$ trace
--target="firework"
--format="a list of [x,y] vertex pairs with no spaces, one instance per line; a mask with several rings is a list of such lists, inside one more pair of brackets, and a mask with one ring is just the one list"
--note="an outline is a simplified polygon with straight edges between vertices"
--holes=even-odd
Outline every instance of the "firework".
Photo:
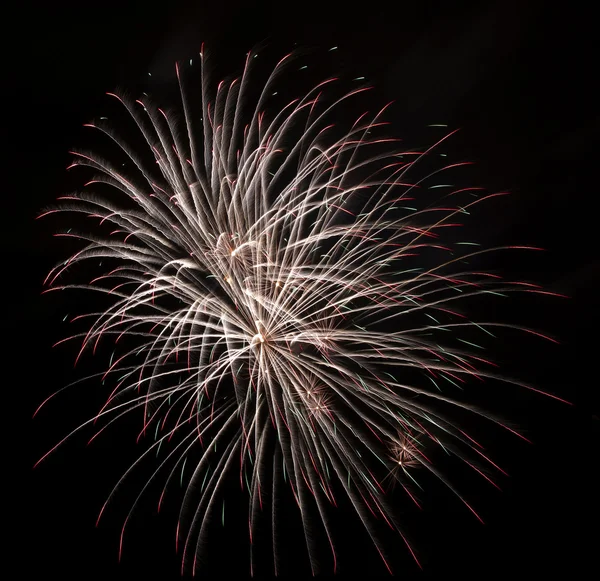
[[[131,146],[103,121],[91,124],[128,159],[126,165],[77,151],[73,165],[91,167],[96,173],[83,192],[62,197],[59,206],[43,213],[76,212],[99,219],[96,234],[68,232],[62,234],[88,243],[47,276],[48,289],[89,288],[106,295],[111,305],[91,317],[78,357],[104,340],[117,346],[107,369],[96,379],[113,380],[115,388],[98,415],[72,433],[105,418],[108,424],[137,409],[143,419],[142,432],[155,439],[125,477],[148,455],[160,451],[151,481],[163,477],[164,488],[183,477],[188,484],[176,533],[184,568],[196,572],[211,515],[221,513],[221,490],[229,475],[237,473],[248,494],[249,533],[252,540],[261,519],[272,523],[274,566],[278,570],[277,500],[284,485],[290,487],[297,504],[313,573],[318,571],[316,529],[328,539],[335,568],[337,548],[331,525],[340,496],[351,505],[387,566],[378,526],[382,523],[395,531],[417,560],[385,491],[391,480],[416,503],[413,485],[419,473],[433,473],[477,514],[428,457],[431,449],[444,448],[485,478],[496,466],[452,419],[452,407],[499,420],[452,396],[458,386],[471,380],[502,379],[471,342],[473,332],[489,337],[502,323],[468,320],[462,309],[476,296],[513,291],[542,292],[537,287],[470,270],[467,262],[485,251],[447,235],[472,206],[502,194],[484,194],[477,188],[446,188],[438,206],[427,197],[435,178],[465,164],[445,165],[419,175],[447,136],[424,151],[401,151],[384,133],[383,112],[361,115],[341,131],[337,120],[347,103],[368,89],[361,86],[331,101],[336,79],[325,80],[301,97],[274,108],[270,106],[283,71],[295,65],[291,54],[278,62],[257,97],[253,71],[256,53],[249,53],[241,78],[222,82],[213,90],[204,72],[198,109],[181,82],[181,115],[158,109],[146,98],[135,101],[113,94],[129,112],[145,147]],[[85,261],[101,270],[83,284],[63,284],[64,275]]]

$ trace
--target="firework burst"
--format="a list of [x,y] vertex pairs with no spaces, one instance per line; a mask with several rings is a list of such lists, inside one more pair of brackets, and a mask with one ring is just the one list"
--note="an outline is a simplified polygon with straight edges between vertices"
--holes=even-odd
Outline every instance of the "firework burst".
[[[391,478],[414,500],[415,468],[436,475],[476,514],[428,458],[428,449],[443,447],[485,477],[496,467],[474,440],[450,420],[452,407],[499,421],[451,395],[456,387],[470,380],[501,379],[465,338],[473,331],[489,337],[502,323],[467,320],[461,306],[476,296],[511,291],[542,292],[539,288],[468,269],[468,260],[486,251],[444,237],[475,204],[501,194],[484,195],[478,188],[446,188],[440,205],[430,205],[425,192],[436,176],[464,164],[446,165],[418,177],[418,168],[447,136],[425,151],[400,151],[382,132],[384,111],[361,115],[341,133],[332,119],[366,88],[351,90],[333,102],[328,98],[336,79],[329,79],[271,113],[268,104],[283,71],[294,61],[290,55],[277,64],[256,99],[252,102],[254,53],[249,53],[242,76],[212,89],[203,69],[200,111],[196,111],[181,79],[182,115],[166,112],[144,99],[135,101],[113,94],[128,111],[148,151],[129,145],[103,122],[91,124],[128,157],[128,173],[116,162],[78,151],[72,166],[86,166],[96,172],[85,191],[62,197],[60,206],[43,213],[76,212],[100,219],[97,234],[66,232],[88,244],[47,276],[48,289],[87,288],[107,295],[111,306],[93,315],[78,357],[87,349],[95,350],[101,339],[116,343],[117,350],[101,379],[114,379],[115,388],[98,415],[75,431],[104,417],[110,423],[136,409],[143,417],[142,433],[156,438],[144,456],[160,450],[158,465],[150,480],[163,476],[165,489],[185,468],[187,457],[198,458],[185,469],[188,485],[176,533],[184,567],[195,573],[208,531],[209,516],[220,511],[224,481],[236,472],[249,497],[249,534],[254,539],[259,520],[277,522],[276,500],[285,479],[297,503],[313,573],[318,569],[315,529],[320,528],[329,542],[335,568],[337,547],[331,524],[340,495],[350,504],[387,565],[378,527],[381,522],[398,533],[414,556],[382,483]],[[98,275],[82,284],[63,284],[64,274],[84,262],[103,265]],[[273,523],[273,555],[277,572],[279,539]],[[93,187],[112,189],[103,195],[91,193]]]

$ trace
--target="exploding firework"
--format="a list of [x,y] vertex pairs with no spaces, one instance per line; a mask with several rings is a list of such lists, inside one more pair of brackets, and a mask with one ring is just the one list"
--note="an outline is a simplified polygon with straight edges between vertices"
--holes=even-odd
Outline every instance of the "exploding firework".
[[[142,433],[155,438],[142,458],[129,469],[124,478],[149,454],[161,452],[150,481],[163,477],[164,489],[183,473],[188,483],[176,534],[184,568],[196,571],[208,533],[210,516],[221,511],[221,493],[229,475],[237,473],[248,495],[249,531],[252,540],[261,518],[271,525],[275,572],[278,568],[277,499],[288,485],[298,506],[312,571],[318,571],[316,529],[328,539],[335,568],[337,547],[332,522],[340,498],[352,507],[387,566],[379,524],[393,529],[417,561],[385,490],[391,481],[415,503],[414,484],[420,473],[433,473],[476,515],[475,511],[430,460],[429,450],[443,448],[485,478],[497,466],[452,418],[452,408],[500,421],[452,395],[458,387],[475,378],[506,381],[470,342],[473,333],[491,336],[496,328],[514,326],[468,319],[463,310],[475,297],[512,291],[544,292],[530,284],[505,281],[497,275],[468,269],[469,261],[487,251],[446,236],[471,207],[501,194],[484,194],[477,188],[445,188],[441,203],[433,205],[427,194],[438,175],[465,164],[445,165],[418,176],[445,137],[424,151],[401,151],[382,133],[384,111],[360,115],[340,133],[339,122],[349,101],[368,89],[364,87],[344,92],[336,101],[330,98],[336,79],[329,79],[272,112],[268,105],[283,71],[292,66],[292,55],[280,60],[255,98],[254,53],[249,53],[242,76],[212,89],[203,69],[198,112],[181,79],[182,114],[168,113],[144,99],[135,101],[113,94],[127,110],[146,146],[133,148],[102,121],[92,124],[128,158],[127,166],[90,154],[77,152],[73,166],[87,166],[97,173],[82,192],[62,197],[59,206],[43,213],[77,212],[100,219],[96,234],[65,232],[88,244],[48,274],[47,289],[86,288],[105,294],[111,305],[92,316],[78,356],[105,340],[117,346],[107,370],[96,378],[114,379],[114,390],[97,416],[74,431],[106,418],[109,424],[136,409],[143,419]],[[84,262],[101,267],[96,277],[81,284],[63,284],[64,274]]]

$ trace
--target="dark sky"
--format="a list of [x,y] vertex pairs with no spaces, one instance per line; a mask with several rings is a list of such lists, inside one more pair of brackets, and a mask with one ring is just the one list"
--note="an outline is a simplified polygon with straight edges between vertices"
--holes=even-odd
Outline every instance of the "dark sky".
[[[578,405],[570,408],[521,396],[516,399],[515,420],[526,426],[534,445],[508,443],[497,450],[511,474],[501,494],[484,489],[480,501],[486,526],[470,520],[461,507],[434,497],[415,529],[427,570],[422,575],[408,565],[408,577],[480,578],[491,573],[537,578],[555,571],[578,579],[584,559],[588,479],[582,448],[591,414],[581,410],[592,389],[585,350],[597,319],[592,299],[599,272],[595,232],[582,226],[596,204],[597,185],[585,173],[599,124],[582,42],[584,17],[540,2],[437,2],[299,2],[168,2],[159,10],[147,2],[57,2],[21,7],[5,23],[21,39],[5,51],[9,78],[3,90],[13,103],[4,112],[10,134],[6,172],[8,176],[8,255],[17,268],[4,303],[15,316],[11,329],[18,365],[6,360],[6,377],[24,412],[21,428],[8,446],[23,447],[24,475],[19,497],[14,566],[27,573],[67,578],[174,576],[178,561],[174,554],[174,523],[167,517],[143,518],[131,528],[123,564],[117,562],[119,528],[132,495],[126,494],[100,529],[93,528],[98,509],[136,450],[122,439],[136,437],[132,426],[115,431],[86,451],[84,438],[71,444],[33,472],[30,467],[53,443],[94,410],[98,398],[83,391],[59,400],[34,422],[29,417],[40,401],[74,377],[72,351],[50,349],[65,333],[60,320],[75,306],[66,299],[39,297],[46,270],[65,257],[66,248],[51,238],[56,225],[34,220],[38,211],[74,184],[65,177],[69,148],[88,145],[81,124],[102,113],[107,103],[104,93],[118,86],[140,91],[174,82],[174,60],[193,57],[205,41],[221,71],[231,73],[242,64],[245,52],[261,41],[276,53],[301,45],[321,49],[338,46],[331,73],[366,75],[382,104],[395,100],[389,116],[394,129],[415,137],[427,123],[443,123],[462,129],[452,145],[455,156],[476,161],[473,177],[491,189],[510,190],[514,195],[483,215],[475,228],[483,243],[531,243],[548,249],[542,255],[501,265],[512,274],[540,282],[571,299],[516,305],[512,314],[560,338],[561,348],[533,347],[530,353],[505,351],[517,371]],[[244,572],[247,561],[243,537],[233,532],[214,549],[215,562]],[[360,565],[375,577],[385,572],[367,549]],[[350,555],[362,550],[360,537],[348,539]],[[289,562],[294,564],[293,547],[287,551]]]

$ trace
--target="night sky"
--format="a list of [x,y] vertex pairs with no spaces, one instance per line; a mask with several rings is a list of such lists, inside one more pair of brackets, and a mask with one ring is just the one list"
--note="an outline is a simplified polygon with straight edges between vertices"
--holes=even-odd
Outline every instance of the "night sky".
[[[460,503],[434,487],[421,492],[422,515],[407,509],[408,528],[426,571],[420,573],[399,542],[396,573],[412,578],[484,578],[493,575],[537,579],[552,572],[580,578],[593,503],[588,501],[589,425],[597,436],[596,406],[586,411],[590,398],[597,402],[597,389],[590,372],[597,314],[592,300],[598,281],[597,231],[582,226],[597,203],[598,187],[585,171],[599,124],[583,49],[575,44],[585,39],[579,17],[537,2],[436,2],[328,2],[168,2],[160,11],[147,2],[67,2],[63,0],[23,9],[4,25],[21,30],[19,43],[4,51],[10,77],[3,90],[14,104],[3,112],[9,128],[5,223],[9,261],[16,265],[6,270],[5,305],[12,320],[8,336],[16,354],[5,359],[6,388],[17,395],[20,426],[5,446],[17,449],[25,468],[15,499],[5,498],[6,504],[17,506],[16,547],[8,561],[24,573],[55,578],[171,578],[180,570],[174,544],[176,499],[157,517],[153,494],[133,519],[125,540],[123,561],[117,562],[120,527],[144,475],[131,479],[96,530],[95,519],[109,491],[140,450],[135,441],[139,425],[133,417],[86,448],[91,431],[73,440],[33,471],[30,466],[57,441],[95,412],[109,394],[87,385],[55,400],[35,421],[30,416],[42,400],[95,365],[93,361],[73,370],[76,347],[50,348],[68,333],[62,317],[86,310],[85,297],[40,296],[44,275],[74,247],[51,236],[59,227],[51,219],[36,221],[35,216],[58,196],[82,185],[65,171],[72,148],[94,146],[82,124],[103,114],[110,104],[104,93],[120,86],[134,93],[173,85],[175,61],[194,57],[204,41],[224,75],[238,71],[248,50],[260,42],[276,57],[298,46],[312,49],[325,73],[365,77],[375,88],[374,103],[395,102],[388,115],[394,134],[430,143],[427,124],[442,123],[461,130],[448,146],[455,159],[476,161],[467,179],[492,191],[510,191],[512,195],[478,213],[470,227],[474,238],[485,245],[532,244],[547,249],[541,254],[492,259],[491,266],[510,276],[538,283],[570,299],[514,299],[500,306],[495,318],[520,322],[556,337],[562,345],[517,339],[499,343],[496,354],[514,374],[574,403],[573,407],[511,389],[482,402],[499,409],[525,431],[533,446],[491,430],[490,450],[511,477],[500,479],[502,493],[482,483],[467,491],[486,523],[481,526]],[[226,570],[241,579],[247,571],[247,539],[233,517],[213,537],[206,577],[215,579]],[[384,576],[386,571],[367,541],[340,517],[340,576]],[[309,577],[298,531],[290,524],[286,549],[287,576]],[[232,499],[228,515],[237,511]],[[339,46],[333,57],[326,49]],[[296,517],[290,504],[290,522]]]

